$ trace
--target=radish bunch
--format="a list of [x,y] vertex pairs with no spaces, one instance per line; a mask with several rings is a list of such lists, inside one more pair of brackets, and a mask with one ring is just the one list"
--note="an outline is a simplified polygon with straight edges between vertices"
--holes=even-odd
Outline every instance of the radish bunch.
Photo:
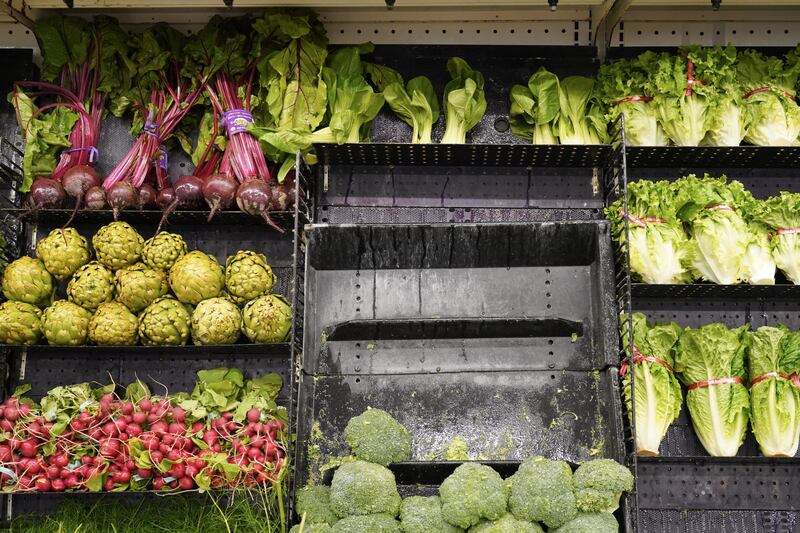
[[276,418],[276,412],[255,407],[247,409],[245,418],[237,422],[234,411],[225,411],[198,418],[177,405],[186,398],[146,396],[137,401],[117,397],[112,393],[104,393],[95,401],[83,402],[81,410],[67,416],[66,411],[45,412],[28,399],[10,398],[0,405],[0,481],[5,489],[15,492],[31,492],[222,489],[261,486],[280,482],[285,471],[287,447],[286,423]]

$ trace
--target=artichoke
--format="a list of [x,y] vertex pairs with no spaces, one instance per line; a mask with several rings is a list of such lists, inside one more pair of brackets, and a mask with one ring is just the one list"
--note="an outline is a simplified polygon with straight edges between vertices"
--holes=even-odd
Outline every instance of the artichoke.
[[175,262],[187,253],[187,245],[181,236],[177,234],[165,232],[160,232],[155,236],[147,240],[142,251],[142,259],[147,266],[153,269],[167,271],[172,267]]
[[132,313],[137,313],[145,308],[158,298],[167,294],[169,290],[166,272],[150,269],[140,262],[130,267],[116,271],[115,276],[116,299],[125,305]]
[[49,344],[54,345],[61,345],[76,346],[85,344],[88,335],[89,325],[92,314],[81,306],[65,300],[58,300],[44,310],[42,317],[42,330]]
[[191,322],[192,326],[192,338],[195,345],[214,344],[233,344],[237,342],[242,324],[242,317],[238,306],[226,298],[219,297],[205,300],[199,303],[192,314]]
[[41,339],[41,310],[34,305],[22,302],[8,301],[0,304],[0,343],[12,345],[33,345]]
[[170,296],[166,296],[157,299],[143,311],[139,318],[139,334],[142,344],[150,346],[159,345],[185,345],[188,339],[190,330],[190,315],[185,306]]
[[241,304],[263,295],[269,294],[277,279],[263,254],[258,254],[251,251],[239,251],[236,255],[228,257],[226,262],[225,279],[229,295],[236,302]]
[[46,269],[58,280],[63,280],[74,274],[77,269],[90,261],[90,254],[87,240],[73,228],[54,229],[36,245],[36,257],[43,261]]
[[247,303],[243,310],[243,321],[242,332],[254,343],[282,342],[288,337],[292,322],[292,309],[284,297],[277,295],[267,295],[255,299]]
[[92,242],[98,261],[105,266],[112,270],[120,269],[134,264],[141,258],[144,240],[128,223],[118,221],[101,227],[93,237]]
[[101,303],[113,301],[114,294],[113,273],[95,260],[79,268],[69,282],[66,291],[68,300],[90,311],[96,310]]
[[200,251],[195,250],[187,254],[174,263],[169,272],[169,283],[175,295],[180,302],[196,305],[206,299],[220,296],[224,288],[225,278],[223,269],[216,259]]
[[118,302],[108,302],[100,305],[89,323],[89,339],[98,345],[119,346],[136,345],[138,340],[138,318],[126,306]]
[[40,260],[29,257],[22,257],[10,263],[5,269],[2,278],[3,293],[7,299],[27,303],[41,307],[46,306],[50,301],[55,288],[51,274],[46,269],[44,263]]

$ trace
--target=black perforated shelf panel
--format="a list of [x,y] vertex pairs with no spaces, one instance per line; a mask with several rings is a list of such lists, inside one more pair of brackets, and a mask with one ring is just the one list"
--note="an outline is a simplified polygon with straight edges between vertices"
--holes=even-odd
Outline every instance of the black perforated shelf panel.
[[800,298],[800,285],[794,285],[785,283],[773,285],[721,285],[706,283],[700,283],[681,285],[649,285],[635,282],[632,286],[632,295],[634,299],[641,298],[682,299],[686,298],[707,299],[742,299],[757,300],[780,299],[793,299]]
[[766,168],[771,167],[796,168],[800,163],[800,147],[770,147],[739,146],[735,147],[627,147],[627,163],[630,169],[666,167],[670,168],[691,167],[717,168],[752,167]]
[[341,145],[333,144],[317,144],[315,148],[322,165],[364,165],[387,166],[391,165],[438,166],[473,166],[564,167],[598,167],[603,165],[611,152],[610,145],[542,145],[520,144],[417,144],[395,143],[358,143]]

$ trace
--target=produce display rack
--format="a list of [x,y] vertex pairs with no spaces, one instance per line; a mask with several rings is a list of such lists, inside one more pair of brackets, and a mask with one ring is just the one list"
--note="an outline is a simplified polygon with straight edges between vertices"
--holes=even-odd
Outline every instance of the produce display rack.
[[[6,395],[22,379],[34,382],[34,397],[55,385],[85,380],[125,382],[145,374],[175,390],[187,390],[199,368],[222,365],[238,366],[254,374],[278,370],[286,379],[280,401],[289,407],[292,432],[309,433],[309,398],[339,409],[327,422],[337,429],[362,405],[337,406],[338,395],[354,391],[339,385],[311,393],[314,371],[305,361],[320,360],[320,353],[307,353],[313,294],[309,295],[309,236],[328,228],[389,228],[396,233],[407,227],[530,227],[549,222],[604,224],[603,208],[626,194],[629,179],[674,179],[689,172],[726,173],[760,196],[796,189],[800,148],[626,147],[622,123],[612,144],[599,146],[533,146],[509,132],[506,97],[511,84],[524,82],[541,65],[560,75],[594,73],[603,57],[629,56],[645,48],[673,47],[688,43],[794,47],[800,30],[800,14],[793,0],[760,3],[725,0],[719,16],[703,1],[660,2],[656,0],[562,1],[558,11],[506,1],[489,6],[463,8],[462,3],[428,2],[430,9],[361,10],[366,3],[348,2],[342,11],[309,1],[301,4],[320,6],[333,45],[372,40],[378,43],[373,59],[407,73],[426,74],[439,91],[446,81],[445,60],[457,54],[487,74],[487,113],[462,146],[405,144],[408,128],[385,109],[373,123],[373,144],[317,146],[318,165],[310,167],[298,158],[299,196],[294,211],[271,215],[286,232],[282,237],[237,211],[218,213],[212,227],[205,224],[206,212],[176,211],[166,229],[193,234],[194,245],[216,243],[218,257],[224,257],[233,231],[251,234],[242,240],[275,256],[281,280],[278,290],[292,299],[294,321],[289,342],[269,347],[248,345],[156,349],[134,347],[112,353],[96,347],[73,349],[39,346],[23,349],[2,347]],[[657,532],[789,533],[800,530],[800,458],[763,459],[750,435],[737,458],[708,458],[694,435],[685,410],[665,439],[662,458],[639,458],[632,452],[635,430],[621,402],[618,366],[626,350],[607,354],[597,369],[607,379],[606,400],[615,407],[613,452],[608,455],[626,461],[637,475],[636,488],[624,501],[619,517],[624,531]],[[623,247],[608,258],[615,268],[608,298],[615,311],[642,311],[652,319],[697,326],[718,320],[729,325],[782,323],[800,329],[800,289],[785,282],[769,287],[708,285],[653,286],[636,283],[630,277],[628,251]],[[13,118],[6,110],[0,118],[0,223],[9,255],[25,254],[51,228],[61,226],[69,216],[68,210],[42,211],[19,222],[22,197],[14,190],[20,173],[19,140]],[[210,2],[192,2],[187,11],[164,9],[163,3],[137,0],[118,12],[116,1],[75,0],[75,13],[111,12],[133,29],[162,18],[185,30],[198,28],[222,7]],[[468,317],[453,324],[412,321],[382,325],[384,336],[414,336],[428,328],[440,328],[437,343],[472,336],[493,339],[506,334],[512,323]],[[4,64],[15,66],[0,74],[4,87],[12,80],[34,76],[30,52],[16,49],[35,46],[29,31],[1,16],[0,45],[12,47],[0,52]],[[413,461],[392,466],[403,491],[431,491],[454,469],[454,462]],[[50,512],[60,499],[33,495],[5,497],[3,520],[26,512]],[[115,154],[131,143],[124,120],[104,123],[101,152]],[[359,336],[382,337],[352,322],[325,331],[341,344],[364,342]],[[120,217],[145,232],[154,230],[161,212],[129,210]],[[75,224],[87,234],[112,219],[109,211],[79,213]],[[359,379],[389,380],[408,375],[385,367],[381,376],[359,377],[352,366],[342,379],[354,388]],[[29,0],[20,13],[33,17],[38,9],[65,12],[59,0]],[[176,176],[192,170],[187,157],[170,153],[170,174]],[[487,462],[503,474],[512,472],[517,460]],[[237,1],[237,8],[255,9],[275,2]],[[435,139],[444,131],[441,120],[434,130]],[[324,371],[329,376],[340,370],[329,365]],[[555,370],[542,368],[548,381]],[[297,453],[300,468],[307,457]],[[569,321],[550,326],[571,327]]]

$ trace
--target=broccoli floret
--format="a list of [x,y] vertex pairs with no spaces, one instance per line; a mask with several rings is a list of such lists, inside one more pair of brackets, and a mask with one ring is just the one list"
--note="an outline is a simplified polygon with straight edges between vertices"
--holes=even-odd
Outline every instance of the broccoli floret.
[[530,522],[542,522],[549,528],[557,528],[575,517],[577,513],[575,497],[573,493],[573,476],[571,468],[566,462],[549,460],[542,457],[534,457],[523,462],[516,473],[509,478],[511,489],[509,501],[510,510],[516,518]]
[[554,533],[618,533],[619,529],[619,525],[615,517],[609,513],[579,513],[574,519],[557,529],[551,530]]
[[598,459],[583,463],[576,470],[573,477],[577,509],[582,512],[593,513],[610,513],[618,509],[621,492],[632,491],[634,478],[628,468],[611,459]]
[[470,528],[468,533],[544,533],[542,528],[538,524],[516,519],[511,513],[505,515],[498,520],[494,521],[484,521]]
[[323,485],[305,487],[297,491],[295,499],[297,514],[301,519],[305,516],[305,524],[324,524],[332,525],[339,519],[332,511],[330,505],[330,488]]
[[435,496],[429,497],[413,496],[405,499],[402,503],[400,513],[401,527],[404,533],[463,533],[463,529],[454,526],[446,523],[442,517],[440,497]]
[[455,469],[453,473],[444,480],[439,489],[442,505],[442,515],[445,521],[453,525],[463,528],[468,528],[478,523],[481,518],[489,520],[497,520],[505,514],[507,505],[508,493],[508,487],[497,472],[490,467],[475,463],[464,463]]
[[447,461],[467,461],[470,459],[469,455],[468,446],[465,438],[461,436],[455,436],[448,444],[444,451],[443,458]]
[[410,459],[412,439],[407,429],[385,411],[378,409],[369,409],[362,414],[350,419],[344,431],[345,438],[353,453],[358,459],[387,466],[391,463]]
[[310,524],[306,522],[303,527],[302,532],[299,524],[292,527],[289,533],[332,533],[332,527],[326,523],[320,523]]
[[402,533],[399,524],[392,516],[386,514],[370,514],[372,515],[354,516],[346,517],[336,523],[331,529],[331,533]]
[[394,517],[398,515],[401,502],[401,498],[397,490],[394,474],[384,466],[362,461],[353,461],[342,465],[337,469],[333,476],[330,493],[330,505],[333,512],[338,516],[342,518],[353,515],[366,515],[380,513],[385,513]]

